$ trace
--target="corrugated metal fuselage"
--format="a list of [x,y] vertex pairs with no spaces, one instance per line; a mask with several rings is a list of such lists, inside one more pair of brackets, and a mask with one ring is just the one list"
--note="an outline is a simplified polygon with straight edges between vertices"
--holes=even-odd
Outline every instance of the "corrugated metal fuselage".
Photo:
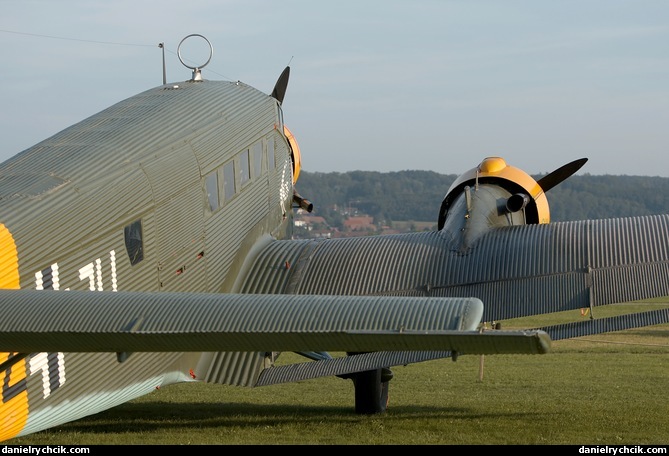
[[[289,145],[284,135],[280,107],[275,99],[239,82],[188,81],[154,88],[115,105],[18,154],[0,165],[0,264],[2,288],[32,288],[47,290],[229,292],[239,271],[234,259],[244,258],[259,240],[270,235],[279,239],[291,235],[292,169]],[[166,384],[193,380],[209,368],[198,353],[129,354],[117,358],[117,354],[34,353],[11,365],[4,371],[1,440],[30,433],[115,406]],[[257,376],[258,360],[237,364],[239,383],[248,383]],[[0,361],[5,361],[11,354],[0,354]]]

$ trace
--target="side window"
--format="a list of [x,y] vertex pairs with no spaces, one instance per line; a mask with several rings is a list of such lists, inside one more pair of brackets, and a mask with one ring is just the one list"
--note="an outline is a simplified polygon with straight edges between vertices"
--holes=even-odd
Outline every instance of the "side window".
[[249,181],[250,177],[249,149],[247,149],[239,154],[240,168],[239,173],[240,171],[240,184],[242,187]]
[[271,173],[275,168],[275,157],[274,142],[274,138],[270,137],[267,142],[267,149],[268,165],[268,169]]
[[142,225],[141,220],[137,220],[124,228],[125,245],[130,262],[133,266],[143,260],[143,250]]
[[212,212],[216,211],[219,207],[218,182],[218,176],[216,171],[215,171],[206,176],[205,183],[206,190],[209,207]]
[[262,146],[263,144],[261,140],[253,145],[251,150],[252,168],[253,172],[252,174],[252,178],[256,178],[262,174],[262,166],[263,150]]
[[236,189],[235,180],[235,174],[234,161],[230,161],[224,165],[223,171],[224,191],[224,197],[225,201],[230,200],[235,194]]

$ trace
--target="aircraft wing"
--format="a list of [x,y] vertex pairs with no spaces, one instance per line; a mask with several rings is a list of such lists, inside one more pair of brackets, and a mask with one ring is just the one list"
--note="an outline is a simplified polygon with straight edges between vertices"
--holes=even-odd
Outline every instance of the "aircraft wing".
[[0,290],[5,315],[0,322],[0,352],[119,352],[252,351],[337,351],[360,352],[368,351],[447,350],[462,354],[523,353],[546,353],[550,346],[550,339],[544,331],[491,331],[482,333],[477,330],[483,310],[483,302],[474,298],[418,298],[414,297],[211,294],[180,293]]
[[550,336],[552,340],[559,340],[603,333],[619,331],[647,326],[662,324],[669,322],[669,308],[663,308],[649,311],[625,314],[616,316],[565,323],[542,327],[537,329],[547,332]]
[[[490,229],[466,250],[461,249],[439,231],[353,238],[275,241],[266,246],[255,259],[240,290],[245,293],[348,294],[368,295],[477,297],[484,303],[483,320],[488,322],[669,295],[669,215],[650,216],[513,226]],[[656,324],[669,322],[665,313],[652,320]],[[289,267],[272,267],[285,262]],[[601,325],[601,331],[612,327]]]

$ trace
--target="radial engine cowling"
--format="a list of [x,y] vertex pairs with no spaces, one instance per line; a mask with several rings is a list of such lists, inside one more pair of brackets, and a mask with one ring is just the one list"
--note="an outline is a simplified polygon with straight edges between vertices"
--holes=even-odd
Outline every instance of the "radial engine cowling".
[[506,190],[511,195],[506,202],[506,209],[510,212],[524,211],[526,224],[537,224],[550,223],[550,212],[544,190],[535,179],[525,172],[512,166],[507,165],[504,159],[500,157],[487,157],[476,167],[464,173],[456,179],[450,187],[441,204],[438,221],[438,229],[442,230],[452,205],[455,201],[465,190],[474,189],[483,184],[496,185]]

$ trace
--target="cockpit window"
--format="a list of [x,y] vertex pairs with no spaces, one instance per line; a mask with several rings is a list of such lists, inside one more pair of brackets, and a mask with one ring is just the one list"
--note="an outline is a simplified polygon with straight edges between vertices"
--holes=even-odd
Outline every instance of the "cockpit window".
[[205,183],[209,207],[212,212],[216,211],[219,207],[218,180],[218,176],[216,170],[208,175],[206,177]]
[[133,266],[143,260],[143,248],[142,225],[141,220],[137,220],[124,228],[125,245],[130,261]]
[[252,152],[251,161],[252,159],[252,178],[257,178],[262,174],[263,168],[263,145],[262,141],[258,141],[253,145],[251,150]]
[[274,141],[274,137],[269,137],[267,143],[267,148],[268,166],[269,171],[273,171],[275,167],[275,158]]
[[236,190],[235,180],[235,176],[234,161],[230,161],[224,165],[223,171],[224,181],[224,197],[226,202],[232,198],[235,194]]
[[250,168],[249,151],[250,150],[246,149],[239,154],[240,166],[239,173],[240,171],[240,183],[243,187],[250,179]]

